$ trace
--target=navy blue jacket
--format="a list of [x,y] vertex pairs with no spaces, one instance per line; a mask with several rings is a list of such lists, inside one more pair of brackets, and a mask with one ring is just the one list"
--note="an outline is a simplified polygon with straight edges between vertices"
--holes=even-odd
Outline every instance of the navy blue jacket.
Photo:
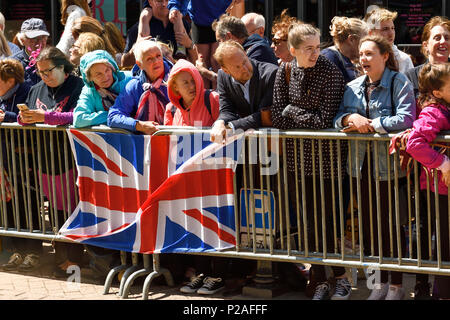
[[29,57],[27,53],[26,54],[25,49],[21,50],[10,57],[20,61],[21,62],[25,72],[25,82],[26,82],[31,86],[32,86],[36,84],[41,81],[41,78],[37,75],[36,70],[36,66],[27,69],[28,66],[30,61],[29,62]]
[[219,69],[218,73],[217,88],[220,98],[219,97],[220,110],[218,120],[225,120],[225,124],[231,123],[234,129],[239,129],[246,130],[252,128],[257,128],[261,127],[261,110],[272,106],[273,102],[273,89],[278,66],[268,63],[260,62],[250,58],[253,68],[253,74],[250,80],[249,89],[250,104],[247,102],[241,89],[233,80],[231,76]]
[[261,37],[257,34],[253,34],[246,39],[243,44],[242,44],[246,52],[248,57],[261,62],[265,62],[274,64],[278,66],[278,62],[273,50],[265,39]]
[[4,122],[16,122],[19,111],[17,107],[17,104],[25,103],[28,93],[31,87],[28,83],[24,82],[25,83],[21,83],[16,91],[9,99],[5,100],[0,99],[0,109],[4,111],[5,115]]

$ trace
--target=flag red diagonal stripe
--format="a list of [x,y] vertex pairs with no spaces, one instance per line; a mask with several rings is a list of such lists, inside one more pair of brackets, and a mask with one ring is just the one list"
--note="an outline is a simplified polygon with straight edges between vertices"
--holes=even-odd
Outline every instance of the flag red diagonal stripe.
[[127,177],[127,175],[121,171],[120,167],[114,162],[108,158],[104,152],[101,148],[94,144],[82,133],[75,130],[71,130],[71,133],[84,143],[91,149],[92,153],[98,155],[105,163],[108,169],[120,176]]
[[229,233],[219,228],[219,226],[217,222],[212,219],[208,217],[203,215],[198,209],[192,209],[188,210],[183,210],[184,213],[189,216],[197,220],[205,227],[217,233],[219,238],[224,241],[232,244],[235,245],[235,237]]

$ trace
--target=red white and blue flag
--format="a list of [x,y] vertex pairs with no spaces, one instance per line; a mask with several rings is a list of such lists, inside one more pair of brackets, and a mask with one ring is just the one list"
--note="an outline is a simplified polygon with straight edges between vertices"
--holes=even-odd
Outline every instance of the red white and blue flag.
[[90,132],[68,129],[69,138],[77,165],[80,202],[59,233],[65,237],[81,243],[119,250],[143,253],[204,251],[219,250],[236,246],[235,208],[233,182],[234,173],[241,151],[242,135],[228,138],[226,144],[209,143],[209,133],[200,133],[187,135],[151,136],[98,132]]

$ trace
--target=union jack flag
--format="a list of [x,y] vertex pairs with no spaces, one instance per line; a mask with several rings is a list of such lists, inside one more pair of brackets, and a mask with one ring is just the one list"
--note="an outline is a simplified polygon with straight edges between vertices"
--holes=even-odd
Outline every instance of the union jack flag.
[[77,165],[80,203],[58,233],[67,238],[82,243],[131,252],[147,253],[200,251],[219,250],[235,246],[236,241],[233,178],[237,162],[241,152],[242,135],[228,138],[225,145],[210,143],[208,133],[190,135],[168,136],[144,136],[113,133],[83,132],[68,128],[68,134]]

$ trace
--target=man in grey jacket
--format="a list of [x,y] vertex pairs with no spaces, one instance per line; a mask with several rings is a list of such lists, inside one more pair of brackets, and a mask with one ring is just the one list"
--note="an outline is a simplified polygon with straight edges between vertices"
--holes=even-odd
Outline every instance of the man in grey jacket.
[[269,109],[272,105],[273,88],[276,74],[278,67],[269,63],[260,62],[248,58],[242,46],[236,41],[229,40],[221,43],[213,56],[217,60],[221,67],[218,73],[217,90],[220,96],[220,111],[218,119],[214,124],[211,131],[211,141],[221,143],[225,137],[227,128],[233,131],[240,129],[244,131],[251,128],[258,128],[262,126],[261,119],[261,111]]

